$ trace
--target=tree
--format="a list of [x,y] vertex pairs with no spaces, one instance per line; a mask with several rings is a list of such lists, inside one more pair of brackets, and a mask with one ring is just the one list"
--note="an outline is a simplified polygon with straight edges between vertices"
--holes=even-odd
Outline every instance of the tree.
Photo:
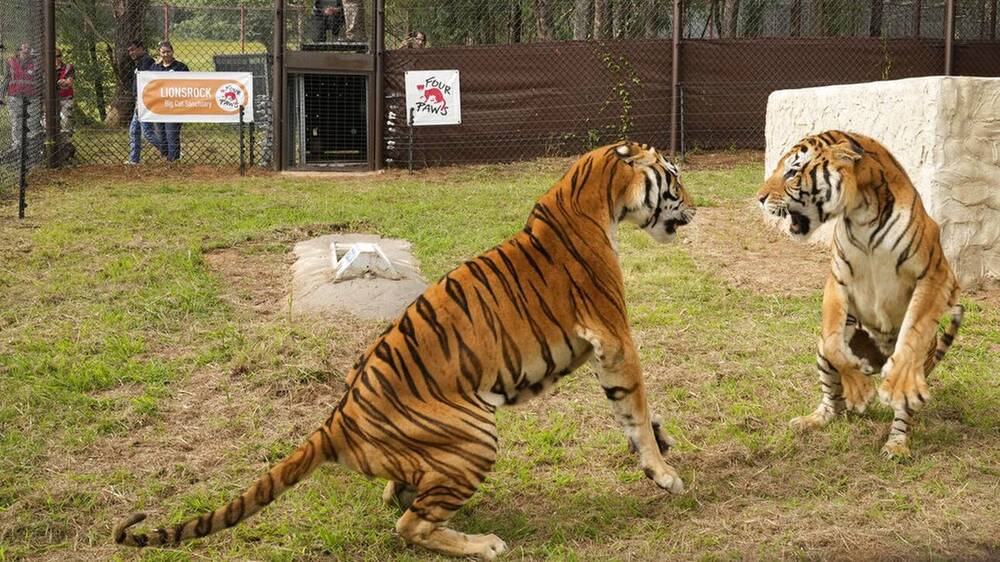
[[608,32],[608,0],[594,0],[593,11],[593,33],[592,37],[595,39],[603,39],[607,38]]
[[113,53],[109,44],[109,53],[116,78],[116,87],[115,96],[112,102],[112,111],[109,117],[112,123],[120,124],[127,123],[131,118],[135,105],[135,85],[134,64],[126,54],[129,42],[143,39],[146,13],[150,0],[112,0],[112,10],[116,25],[115,43]]
[[644,27],[643,29],[645,37],[653,37],[657,35],[659,26],[659,20],[656,0],[645,0],[640,4],[644,7],[641,16],[643,19]]
[[883,20],[884,0],[871,0],[870,5],[870,17],[869,36],[874,37],[880,37],[882,34]]
[[576,40],[587,40],[590,21],[590,11],[592,4],[592,0],[574,0],[573,7],[573,38]]
[[763,0],[746,0],[745,9],[744,25],[743,29],[742,36],[747,37],[758,37],[762,35],[763,27],[764,4]]
[[550,0],[533,0],[534,13],[536,22],[536,38],[539,40],[549,40],[553,39],[553,22],[550,4]]
[[522,40],[522,30],[523,24],[522,11],[520,2],[511,2],[508,15],[508,43],[520,43]]
[[731,38],[736,38],[738,35],[738,25],[740,4],[740,0],[725,0],[725,5],[723,14],[722,27],[720,36]]
[[67,3],[58,5],[56,20],[58,42],[63,49],[66,62],[74,65],[76,69],[75,92],[77,115],[86,119],[105,121],[107,116],[106,89],[105,79],[111,72],[110,63],[103,57],[103,47],[98,51],[99,45],[113,42],[114,23],[106,3],[95,0],[72,0]]
[[802,0],[793,0],[790,10],[789,30],[790,29],[789,35],[792,37],[798,37],[801,35],[802,21]]

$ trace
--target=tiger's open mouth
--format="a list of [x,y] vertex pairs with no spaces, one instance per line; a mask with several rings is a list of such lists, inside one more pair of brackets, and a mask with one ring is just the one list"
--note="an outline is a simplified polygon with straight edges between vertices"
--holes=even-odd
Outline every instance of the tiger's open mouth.
[[801,235],[807,234],[810,230],[810,219],[804,215],[793,211],[788,212],[790,218],[789,231],[794,234]]

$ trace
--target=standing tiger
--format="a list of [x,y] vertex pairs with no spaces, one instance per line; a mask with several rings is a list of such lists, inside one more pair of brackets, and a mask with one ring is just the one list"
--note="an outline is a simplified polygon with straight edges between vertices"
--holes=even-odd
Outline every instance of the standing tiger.
[[[908,457],[908,431],[914,412],[930,398],[925,378],[954,341],[964,310],[957,302],[959,287],[941,248],[938,225],[926,213],[917,192],[901,165],[881,144],[860,134],[830,131],[805,138],[785,153],[757,196],[765,212],[785,219],[792,238],[806,238],[822,223],[833,221],[831,270],[826,283],[822,307],[822,334],[816,359],[823,399],[812,414],[791,420],[794,428],[804,430],[822,427],[843,411],[864,412],[876,391],[870,376],[879,371],[884,378],[878,390],[880,400],[892,408],[895,416],[883,452],[888,457]],[[951,323],[943,334],[937,335],[938,321],[950,307]]]
[[649,411],[638,354],[630,333],[616,243],[618,222],[633,222],[661,243],[672,240],[679,225],[687,224],[696,212],[674,166],[650,146],[625,141],[585,154],[536,204],[524,228],[508,241],[459,266],[423,293],[372,343],[346,375],[348,390],[323,425],[292,453],[225,506],[171,527],[140,534],[129,528],[146,517],[133,513],[114,528],[114,541],[134,546],[175,545],[186,539],[202,537],[246,519],[326,461],[337,462],[364,474],[389,480],[382,499],[404,507],[395,529],[405,540],[442,553],[491,560],[507,549],[496,535],[466,535],[445,525],[481,484],[494,464],[498,445],[495,412],[498,406],[521,403],[539,394],[591,358],[610,405],[644,471],[659,487],[678,494],[684,489],[680,477],[662,458],[672,442]]

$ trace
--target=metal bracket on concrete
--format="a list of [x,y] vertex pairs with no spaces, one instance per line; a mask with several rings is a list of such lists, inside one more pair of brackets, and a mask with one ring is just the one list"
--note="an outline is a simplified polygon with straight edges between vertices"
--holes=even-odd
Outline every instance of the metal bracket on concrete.
[[331,241],[331,260],[333,269],[335,273],[333,281],[337,282],[364,276],[375,276],[395,280],[403,279],[386,255],[376,243],[370,243],[338,244]]

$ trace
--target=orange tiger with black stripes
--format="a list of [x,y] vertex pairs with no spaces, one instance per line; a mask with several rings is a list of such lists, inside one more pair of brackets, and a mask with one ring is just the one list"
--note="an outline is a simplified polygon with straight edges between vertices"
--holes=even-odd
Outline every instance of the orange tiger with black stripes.
[[495,535],[468,535],[446,527],[449,520],[473,494],[495,464],[498,443],[494,412],[501,406],[521,403],[539,394],[590,359],[610,405],[646,475],[662,488],[678,494],[684,489],[680,477],[662,458],[672,442],[649,411],[639,359],[630,331],[615,238],[619,222],[633,223],[662,243],[673,240],[677,227],[688,223],[696,212],[675,167],[651,146],[624,141],[585,154],[536,204],[524,228],[509,240],[458,267],[424,292],[375,340],[346,375],[348,391],[323,424],[300,447],[225,506],[174,526],[140,533],[130,528],[146,516],[134,513],[113,529],[115,542],[134,546],[175,545],[186,539],[202,537],[245,520],[325,462],[337,462],[364,474],[389,480],[382,498],[405,509],[395,528],[405,540],[444,554],[491,560],[505,551],[506,544]]
[[[925,211],[918,193],[900,163],[877,141],[859,134],[829,131],[804,138],[784,154],[757,196],[765,212],[785,220],[788,231],[794,238],[807,238],[823,223],[833,221],[831,269],[826,283],[822,307],[822,327],[817,362],[822,394],[821,402],[812,414],[791,420],[794,428],[804,430],[822,427],[844,411],[864,412],[876,392],[871,376],[879,371],[884,378],[878,390],[879,399],[894,410],[894,420],[882,453],[889,457],[908,457],[908,431],[914,412],[929,399],[926,377],[953,342],[963,316],[963,307],[957,303],[960,287],[942,251],[938,225]],[[937,334],[939,320],[948,310],[952,321],[943,333]]]

